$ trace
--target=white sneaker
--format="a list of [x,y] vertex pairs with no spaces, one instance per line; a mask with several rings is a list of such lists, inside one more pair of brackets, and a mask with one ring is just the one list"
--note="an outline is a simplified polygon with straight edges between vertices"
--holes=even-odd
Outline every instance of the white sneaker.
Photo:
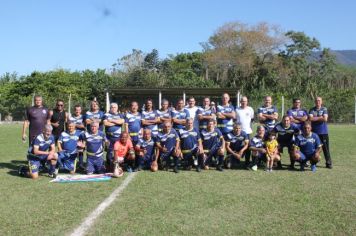
[[257,165],[254,165],[254,167],[253,165],[251,169],[254,171],[257,171],[258,168]]

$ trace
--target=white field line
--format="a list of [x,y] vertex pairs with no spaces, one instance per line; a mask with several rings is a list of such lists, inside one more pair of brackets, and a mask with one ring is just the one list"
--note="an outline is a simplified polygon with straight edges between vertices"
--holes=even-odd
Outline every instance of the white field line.
[[112,192],[110,196],[105,199],[97,208],[86,217],[83,221],[70,235],[73,236],[84,236],[86,233],[94,223],[97,218],[104,212],[106,208],[112,204],[120,195],[123,191],[134,178],[136,176],[137,172],[133,172],[128,175],[121,185]]

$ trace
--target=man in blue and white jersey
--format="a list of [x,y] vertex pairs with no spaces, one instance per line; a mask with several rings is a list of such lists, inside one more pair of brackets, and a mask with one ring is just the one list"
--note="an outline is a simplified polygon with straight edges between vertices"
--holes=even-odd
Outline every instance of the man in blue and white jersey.
[[155,139],[153,138],[151,133],[152,133],[150,129],[144,129],[143,132],[143,137],[139,139],[138,143],[136,144],[135,148],[137,155],[138,162],[138,166],[137,170],[139,171],[143,169],[147,169],[153,171],[151,172],[156,172],[157,170],[156,165],[152,165],[155,160]]
[[80,130],[76,130],[75,125],[75,123],[71,122],[70,121],[67,125],[67,131],[62,132],[58,140],[58,165],[59,169],[63,169],[68,171],[72,174],[74,174],[76,170],[76,161],[78,154],[78,142],[82,133]]
[[[278,146],[278,151],[279,153],[283,153],[284,146],[288,148],[288,152],[290,159],[290,168],[294,170],[294,160],[291,155],[292,147],[295,138],[300,132],[299,128],[294,124],[291,123],[291,119],[288,115],[284,115],[281,122],[276,124],[277,125],[273,128],[273,132],[278,135],[277,136]],[[278,161],[277,164],[281,170],[282,166],[281,161]]]
[[251,140],[249,149],[251,150],[252,158],[252,165],[251,169],[254,171],[257,171],[258,167],[258,165],[261,161],[266,159],[266,154],[267,152],[265,144],[265,130],[264,126],[260,125],[257,128],[257,133]]
[[86,128],[84,124],[85,120],[83,119],[85,118],[83,114],[82,116],[82,109],[81,105],[78,104],[74,106],[74,114],[69,116],[69,122],[74,123],[75,125],[75,129],[81,131],[85,131],[85,127]]
[[[74,114],[69,116],[69,122],[74,123],[75,125],[75,129],[78,131],[84,132],[86,128],[84,122],[85,122],[85,118],[83,114],[82,116],[82,109],[81,105],[78,104],[74,106]],[[85,169],[84,162],[83,154],[84,152],[83,148],[78,148],[79,169],[83,170]]]
[[205,129],[201,131],[201,136],[204,155],[204,165],[203,163],[204,169],[208,170],[213,158],[217,159],[217,161],[216,170],[221,171],[223,171],[224,154],[225,150],[225,141],[223,136],[221,132],[218,128],[215,127],[215,120],[210,120],[209,119],[208,124],[206,131]]
[[321,97],[316,97],[315,102],[315,107],[311,108],[309,112],[309,118],[311,122],[312,127],[312,131],[318,135],[323,145],[322,146],[327,168],[332,169],[332,161],[330,153],[329,144],[328,125],[327,127],[328,116],[328,112],[327,108],[323,106],[323,102]]
[[207,129],[207,124],[209,120],[214,119],[215,121],[216,117],[216,110],[214,106],[211,106],[211,102],[209,97],[205,97],[203,101],[203,106],[198,109],[197,111],[197,115],[199,122],[199,128],[200,132],[202,129]]
[[293,100],[293,104],[292,108],[287,111],[287,115],[289,116],[291,120],[291,124],[293,124],[297,126],[299,130],[302,130],[304,122],[308,119],[308,112],[304,109],[301,108],[301,100],[298,98],[294,98]]
[[90,126],[90,132],[87,131],[81,135],[82,144],[79,144],[79,146],[84,147],[86,147],[87,161],[87,174],[100,173],[104,173],[105,171],[105,167],[103,157],[105,146],[107,142],[105,135],[102,131],[99,130],[99,123],[97,122],[93,122]]
[[99,103],[96,101],[91,101],[90,108],[90,110],[86,112],[85,117],[86,130],[90,132],[91,128],[90,127],[92,123],[97,122],[99,125],[99,129],[100,131],[104,131],[103,121],[104,113],[103,111],[100,111],[99,107]]
[[55,169],[58,157],[57,153],[55,151],[55,140],[52,134],[52,127],[50,124],[46,124],[41,134],[37,135],[32,142],[28,151],[27,160],[28,158],[28,167],[20,166],[19,173],[22,176],[31,177],[29,178],[36,179],[39,177],[39,173],[45,166],[47,163],[49,166],[48,171],[49,177],[56,178]]
[[180,129],[179,131],[181,151],[183,156],[184,164],[182,165],[186,168],[184,169],[190,170],[193,165],[195,165],[197,173],[198,172],[200,172],[203,164],[202,153],[203,155],[203,148],[201,139],[200,134],[198,129],[194,127],[194,122],[192,118],[187,119],[186,127],[184,129]]
[[172,111],[172,115],[173,127],[177,132],[185,127],[186,121],[189,117],[190,119],[190,114],[186,108],[184,108],[184,103],[183,99],[179,99],[177,102],[177,104],[176,109]]
[[128,132],[131,138],[133,145],[134,147],[138,142],[140,134],[141,136],[142,130],[142,116],[140,112],[138,112],[138,108],[139,108],[138,104],[136,101],[132,101],[134,102],[131,102],[130,110],[126,113],[124,118],[125,120],[125,131]]
[[157,136],[157,141],[156,143],[157,147],[156,160],[160,163],[161,167],[167,170],[170,166],[171,161],[171,157],[173,157],[174,163],[174,172],[178,173],[179,171],[178,167],[179,165],[181,155],[180,144],[180,140],[179,136],[176,131],[172,128],[172,126],[170,122],[166,122],[163,124],[163,128],[162,132],[159,132]]
[[112,163],[113,157],[113,151],[114,143],[118,140],[119,140],[122,130],[122,125],[124,124],[124,120],[123,116],[118,110],[118,104],[116,103],[111,103],[110,106],[110,111],[104,115],[103,120],[104,125],[105,127],[106,137],[109,142],[109,146],[107,150],[106,157],[106,161],[107,167],[112,170],[112,166],[110,166],[110,163]]
[[[241,159],[244,158],[249,146],[249,138],[247,134],[242,129],[242,127],[240,123],[234,123],[232,132],[227,134],[226,147],[228,155],[228,157],[226,160],[226,167],[228,168],[232,168],[236,167],[237,164],[240,163]],[[249,163],[248,161],[245,161],[245,166],[247,167]]]
[[161,103],[161,109],[157,110],[157,114],[159,118],[158,123],[158,131],[160,132],[162,131],[163,123],[168,122],[172,122],[172,113],[170,108],[169,107],[169,101],[167,99],[163,99]]
[[320,153],[322,148],[322,144],[320,140],[318,135],[312,132],[312,126],[309,122],[305,122],[304,125],[302,134],[299,134],[296,138],[294,144],[293,156],[294,160],[300,162],[301,167],[300,167],[303,172],[306,161],[310,161],[311,165],[311,169],[314,173],[316,170],[316,165],[320,160]]
[[236,119],[236,113],[234,107],[229,103],[230,99],[230,96],[226,93],[225,92],[222,96],[222,104],[217,106],[217,126],[223,135],[226,141],[227,139],[227,134],[231,132],[233,129],[233,120]]
[[155,137],[158,133],[158,127],[159,117],[156,111],[154,110],[153,109],[153,103],[152,99],[147,99],[145,103],[145,110],[142,111],[142,128],[145,129],[150,129],[151,131],[151,135]]
[[277,120],[278,120],[278,112],[277,108],[273,105],[272,104],[272,97],[270,96],[265,96],[264,101],[264,105],[259,108],[258,109],[258,117],[260,124],[262,124],[265,128],[265,130],[267,133],[273,129]]

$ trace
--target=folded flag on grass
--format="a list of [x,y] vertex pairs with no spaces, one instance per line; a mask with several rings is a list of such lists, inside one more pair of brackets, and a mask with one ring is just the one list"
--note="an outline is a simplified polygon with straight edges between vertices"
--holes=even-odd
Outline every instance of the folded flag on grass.
[[79,174],[73,175],[60,175],[56,177],[57,178],[52,180],[49,182],[56,183],[64,183],[83,182],[98,182],[109,181],[111,178],[112,174],[106,173],[108,174],[101,174],[83,175],[77,175]]

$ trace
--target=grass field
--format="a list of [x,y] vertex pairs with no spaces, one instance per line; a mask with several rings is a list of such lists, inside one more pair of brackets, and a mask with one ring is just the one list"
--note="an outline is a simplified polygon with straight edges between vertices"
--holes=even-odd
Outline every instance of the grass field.
[[[249,234],[278,235],[356,235],[356,229],[356,126],[330,126],[331,150],[335,168],[331,170],[325,168],[324,160],[319,164],[317,173],[282,170],[267,174],[261,170],[255,172],[244,170],[229,170],[221,173],[214,170],[197,173],[193,171],[181,171],[178,175],[171,172],[139,172],[120,197],[99,218],[89,231],[90,235],[243,235]],[[121,184],[124,178],[114,179],[108,182],[60,184],[49,183],[50,179],[44,176],[35,181],[17,176],[17,166],[24,163],[27,145],[20,142],[20,125],[0,125],[0,235],[65,235],[71,233],[83,220],[94,209]],[[282,162],[289,164],[289,159],[285,155]]]

